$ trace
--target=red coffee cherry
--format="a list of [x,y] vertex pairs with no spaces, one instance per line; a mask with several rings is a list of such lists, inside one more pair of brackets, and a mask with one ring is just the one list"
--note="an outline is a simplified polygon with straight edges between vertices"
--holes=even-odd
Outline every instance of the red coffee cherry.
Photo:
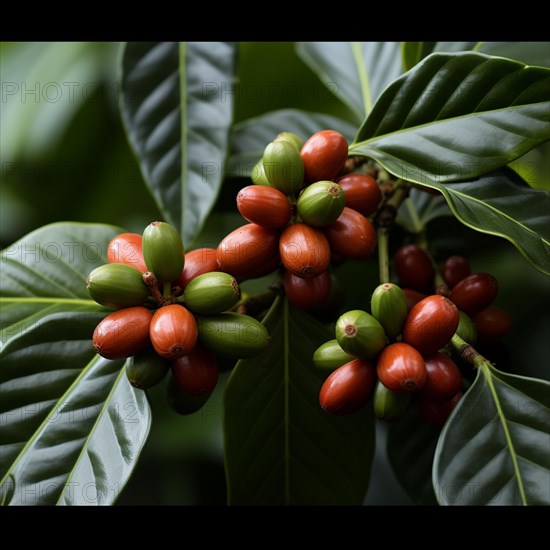
[[107,251],[108,263],[120,263],[132,266],[143,273],[148,270],[143,257],[142,246],[142,235],[135,233],[126,232],[114,237],[109,243]]
[[491,306],[485,310],[481,311],[473,316],[473,320],[477,329],[477,336],[479,341],[484,342],[493,342],[505,336],[512,328],[513,322],[511,315],[502,309]]
[[173,284],[172,286],[179,286],[183,291],[188,283],[196,277],[203,274],[218,270],[218,265],[216,257],[216,249],[210,248],[199,248],[185,254],[185,263],[183,271]]
[[291,303],[300,308],[306,310],[310,310],[321,304],[328,298],[331,288],[331,278],[330,273],[326,271],[314,277],[308,278],[299,277],[286,270],[283,276],[283,282],[285,293]]
[[201,395],[210,394],[214,389],[217,383],[218,377],[218,369],[216,356],[212,352],[197,344],[190,353],[172,361],[171,370],[173,378],[177,385],[190,395]]
[[409,344],[425,355],[434,353],[447,344],[454,334],[459,324],[459,312],[456,306],[448,299],[440,295],[431,295],[417,303],[408,314],[403,331],[403,341]]
[[421,394],[428,399],[434,401],[449,401],[461,389],[462,381],[462,376],[460,370],[452,359],[447,355],[440,353],[435,353],[424,358],[427,374],[426,381],[422,389]]
[[241,279],[258,277],[257,273],[275,261],[278,263],[279,232],[273,229],[268,229],[255,224],[251,223],[242,226],[227,235],[218,246],[216,256],[219,265],[219,269]]
[[334,370],[322,385],[319,396],[320,405],[328,413],[339,415],[351,414],[362,408],[368,401],[373,391],[376,380],[376,369],[370,361],[363,359],[355,359]]
[[321,230],[302,223],[295,223],[285,228],[280,237],[279,244],[279,251],[281,260],[285,268],[296,276],[305,278],[317,276],[327,270],[330,260],[330,248],[327,239]]
[[404,288],[403,287],[403,291],[407,300],[407,306],[409,312],[415,304],[416,304],[428,296],[427,294],[412,289]]
[[93,334],[93,347],[98,354],[107,359],[117,359],[126,358],[140,353],[150,345],[149,330],[152,317],[151,311],[142,306],[135,306],[122,309],[108,315],[96,327]]
[[469,261],[465,258],[461,256],[456,255],[448,258],[443,264],[440,271],[443,278],[450,290],[457,284],[471,274],[471,269]]
[[176,359],[192,351],[196,344],[198,335],[197,325],[194,316],[183,306],[176,304],[166,306],[162,307],[155,312],[151,321],[149,333],[152,344],[158,354],[166,359]]
[[394,343],[384,348],[377,361],[377,373],[380,380],[388,389],[397,393],[408,393],[417,391],[421,389],[425,383],[427,374],[424,360],[422,356],[416,349],[409,345],[404,343]]
[[272,187],[252,185],[243,188],[239,192],[236,199],[237,207],[242,216],[249,221],[266,228],[273,229],[282,228],[288,224],[292,215],[292,211],[290,203],[285,195],[280,191]]
[[424,250],[413,244],[402,246],[395,254],[394,257],[394,264],[401,286],[421,291],[431,287],[433,283],[434,273],[434,268],[429,256]]
[[369,175],[353,173],[340,177],[335,181],[344,189],[346,200],[345,206],[355,210],[367,217],[373,214],[377,209],[382,199],[382,194],[378,185],[375,179]]
[[332,180],[340,171],[344,167],[348,154],[348,145],[344,136],[338,132],[333,130],[323,130],[312,135],[304,144],[301,150],[301,155],[304,165],[304,180],[307,185],[317,181],[324,180]]
[[498,292],[498,283],[495,277],[488,273],[473,273],[462,280],[451,290],[450,297],[451,301],[461,310],[471,316],[489,307],[495,299]]
[[245,276],[238,277],[238,280],[242,282],[243,280],[250,279],[256,279],[267,275],[271,273],[280,266],[280,257],[278,252],[262,265],[259,265],[254,269],[249,270]]
[[366,259],[371,255],[376,245],[376,233],[370,221],[364,216],[351,208],[345,207],[337,220],[333,223],[323,229],[334,255],[343,259]]
[[438,428],[442,427],[462,397],[462,393],[460,390],[452,399],[442,402],[438,402],[430,400],[421,396],[418,402],[418,406],[421,417],[428,423]]

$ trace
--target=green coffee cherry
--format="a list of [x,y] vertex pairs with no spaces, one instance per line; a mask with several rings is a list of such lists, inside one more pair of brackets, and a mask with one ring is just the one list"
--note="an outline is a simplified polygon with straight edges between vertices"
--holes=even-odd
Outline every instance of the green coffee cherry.
[[300,150],[304,144],[304,141],[297,135],[291,132],[282,132],[277,135],[274,141],[287,141],[295,145],[298,150]]
[[227,357],[242,358],[252,357],[260,354],[266,349],[270,341],[270,337],[264,325],[252,317],[232,312],[227,312],[216,315],[201,317],[198,320],[199,342],[214,353]]
[[252,171],[251,177],[254,184],[259,185],[267,186],[271,186],[265,174],[265,172],[262,159],[260,159],[253,168]]
[[465,341],[470,344],[475,344],[477,339],[477,329],[472,319],[464,312],[459,310],[459,324],[457,328],[456,333]]
[[297,213],[304,222],[315,227],[323,227],[335,222],[342,212],[344,208],[346,200],[345,193],[341,186],[331,181],[324,180],[311,184],[303,190],[297,202]]
[[382,383],[378,380],[374,391],[373,404],[374,412],[377,417],[386,420],[393,420],[398,418],[404,414],[408,408],[412,400],[412,394],[410,393],[398,394],[390,390]]
[[352,310],[345,313],[337,320],[335,333],[337,341],[343,350],[358,357],[368,359],[375,357],[384,347],[386,343],[385,335],[383,327],[373,316],[362,310]]
[[138,355],[129,358],[126,362],[125,372],[131,385],[137,388],[144,389],[148,389],[160,383],[170,369],[170,362],[157,354],[154,349],[149,349]]
[[313,362],[316,368],[330,372],[334,371],[337,368],[354,359],[354,357],[343,350],[338,343],[336,339],[330,340],[318,347],[313,356]]
[[239,286],[235,278],[229,274],[221,272],[209,272],[196,277],[186,286],[183,297],[185,304],[189,309],[198,314],[209,315],[221,313],[233,307],[238,301],[240,294]]
[[371,308],[372,314],[380,323],[383,326],[385,333],[389,338],[394,339],[401,333],[408,312],[407,307],[407,299],[402,289],[397,285],[390,283],[385,283],[380,285],[375,289],[371,298]]
[[142,246],[144,259],[149,270],[153,272],[160,281],[167,283],[174,281],[180,276],[184,266],[184,249],[181,238],[177,230],[168,223],[155,221],[148,225],[143,232]]
[[138,306],[144,304],[147,300],[149,294],[148,290],[143,281],[141,272],[129,265],[113,263],[100,266],[92,271],[87,278],[86,285],[89,293],[96,302],[106,307],[117,309],[134,306]]
[[264,169],[266,177],[271,185],[287,195],[296,195],[303,185],[304,167],[300,152],[294,144],[288,141],[274,141],[268,144],[264,151],[262,159]]
[[191,395],[188,393],[176,383],[171,373],[170,372],[166,389],[166,395],[169,406],[177,413],[181,415],[187,415],[199,411],[209,398],[212,392],[199,395]]

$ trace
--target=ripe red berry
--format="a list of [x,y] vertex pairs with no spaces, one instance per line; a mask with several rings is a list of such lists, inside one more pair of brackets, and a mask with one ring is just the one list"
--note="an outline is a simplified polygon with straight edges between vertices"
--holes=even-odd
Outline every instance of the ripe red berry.
[[430,258],[424,250],[413,244],[402,246],[395,254],[394,257],[394,264],[396,272],[402,287],[405,287],[420,291],[430,288],[433,282],[434,272],[434,268]]
[[215,388],[218,378],[218,369],[216,356],[209,350],[197,344],[190,353],[172,361],[171,369],[173,378],[177,385],[190,395],[199,395],[210,394]]
[[285,228],[280,237],[279,244],[279,251],[281,260],[285,268],[296,276],[307,278],[316,276],[326,271],[330,261],[330,248],[327,239],[321,230],[308,225],[304,223],[295,223]]
[[276,188],[264,186],[252,185],[243,188],[239,192],[236,199],[238,210],[244,218],[251,222],[266,228],[273,229],[281,228],[287,225],[290,220],[292,215],[292,211],[290,203],[285,195]]
[[364,174],[353,173],[342,176],[335,181],[344,189],[346,199],[345,206],[354,209],[367,217],[373,214],[377,209],[382,199],[382,194],[376,180],[371,176]]
[[512,327],[513,321],[511,315],[502,309],[492,306],[474,315],[473,318],[477,331],[478,340],[482,342],[493,342],[506,335]]
[[450,297],[451,301],[461,310],[471,316],[489,307],[495,299],[498,292],[498,283],[495,277],[488,273],[473,273],[462,280],[451,290]]
[[462,376],[460,370],[452,359],[447,355],[440,353],[437,353],[424,357],[427,374],[426,381],[421,392],[423,396],[432,401],[446,401],[451,399],[461,389],[462,381]]
[[178,286],[183,290],[191,280],[200,275],[218,270],[218,265],[216,257],[216,249],[208,248],[199,248],[185,254],[185,263],[183,271],[173,284],[173,286]]
[[377,361],[377,373],[380,380],[388,389],[397,393],[408,393],[417,391],[421,389],[425,383],[427,374],[424,360],[422,356],[416,349],[409,345],[404,343],[394,343],[384,348]]
[[162,307],[155,312],[151,321],[149,333],[152,344],[158,354],[166,359],[176,359],[192,351],[196,344],[198,335],[197,325],[194,316],[183,306],[177,304],[173,304]]
[[108,263],[120,263],[132,266],[143,273],[148,271],[143,255],[142,248],[142,235],[135,233],[126,232],[114,237],[109,243],[107,251]]
[[285,293],[291,303],[300,308],[306,310],[310,310],[323,303],[329,296],[331,289],[331,277],[330,272],[326,271],[314,277],[308,278],[299,277],[286,270],[283,277],[283,282]]
[[403,330],[403,341],[409,344],[425,355],[434,353],[447,344],[454,334],[459,324],[459,312],[456,306],[448,299],[440,295],[431,295],[417,303],[408,314]]
[[334,370],[322,385],[319,396],[320,405],[328,413],[340,415],[351,414],[362,408],[367,402],[372,394],[376,380],[376,369],[372,363],[364,359],[355,359]]
[[149,330],[152,317],[151,311],[140,306],[121,309],[106,316],[96,327],[93,334],[93,347],[98,354],[108,359],[117,359],[126,358],[140,353],[150,345]]
[[471,269],[469,261],[465,258],[461,256],[456,255],[448,258],[443,264],[440,271],[443,278],[450,290],[471,273]]
[[312,135],[304,144],[300,152],[304,165],[304,180],[307,185],[317,181],[324,180],[332,180],[340,171],[344,167],[348,154],[348,145],[344,136],[338,132],[333,130],[323,130]]
[[220,270],[228,273],[240,279],[257,277],[259,272],[275,262],[278,263],[279,231],[272,229],[268,229],[255,224],[251,223],[244,225],[227,235],[218,246],[216,255]]
[[337,220],[333,223],[323,229],[330,245],[331,250],[334,255],[343,259],[366,259],[371,255],[376,245],[376,233],[370,221],[364,216],[351,208],[345,207]]

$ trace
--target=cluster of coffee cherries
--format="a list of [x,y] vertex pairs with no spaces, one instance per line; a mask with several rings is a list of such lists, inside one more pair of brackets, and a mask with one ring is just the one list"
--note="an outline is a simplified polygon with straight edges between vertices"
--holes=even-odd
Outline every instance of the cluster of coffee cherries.
[[123,233],[112,239],[108,246],[108,263],[93,270],[89,275],[86,283],[89,294],[96,302],[115,311],[104,318],[93,332],[93,347],[98,354],[107,359],[126,359],[126,373],[131,384],[137,388],[148,389],[161,382],[170,373],[167,389],[168,403],[179,414],[188,414],[197,411],[206,402],[216,386],[220,362],[255,356],[265,350],[271,339],[265,327],[253,317],[230,310],[238,303],[240,296],[239,284],[232,275],[219,271],[214,249],[202,248],[185,253],[180,235],[175,228],[164,222],[153,222],[146,227],[142,235],[135,233]]
[[348,156],[348,145],[343,135],[333,130],[323,130],[314,134],[304,143],[300,137],[290,132],[282,132],[266,146],[262,157],[253,169],[252,180],[254,184],[240,190],[236,199],[238,211],[249,222],[230,233],[218,245],[216,256],[220,270],[234,275],[239,281],[267,275],[282,265],[282,280],[286,296],[295,305],[305,310],[312,310],[327,300],[331,292],[332,280],[329,270],[330,260],[365,259],[371,255],[376,245],[376,234],[368,217],[375,212],[382,198],[382,194],[375,179],[369,175],[356,173],[343,174]]
[[467,343],[492,343],[505,336],[512,328],[512,318],[508,312],[492,305],[498,293],[498,282],[492,274],[484,272],[472,273],[470,264],[467,258],[457,255],[448,257],[439,268],[438,273],[431,258],[425,250],[414,244],[408,244],[398,249],[393,258],[396,274],[406,296],[410,307],[435,291],[447,296],[459,308],[462,316],[468,316],[475,329]]
[[484,341],[492,341],[503,336],[511,327],[511,319],[507,313],[491,306],[498,290],[497,280],[488,273],[470,273],[470,266],[465,258],[458,256],[449,257],[439,269],[443,283],[435,294],[433,290],[436,270],[429,255],[416,245],[406,245],[398,250],[394,258],[394,264],[400,282],[405,288],[392,283],[380,284],[373,293],[371,300],[371,314],[361,310],[348,311],[337,320],[335,332],[336,338],[320,346],[313,355],[315,367],[331,372],[321,388],[319,399],[322,409],[333,414],[351,414],[367,405],[371,397],[375,414],[380,418],[391,420],[398,418],[413,406],[417,407],[425,421],[437,427],[442,426],[460,399],[466,384],[452,350],[448,345],[455,333],[468,344],[475,344],[477,334],[481,334]]
[[371,299],[371,314],[362,310],[351,310],[340,316],[336,323],[335,334],[336,338],[320,346],[313,355],[313,363],[319,368],[332,371],[322,386],[319,397],[321,407],[331,414],[351,414],[366,406],[372,395],[375,413],[379,418],[393,419],[398,417],[410,407],[414,394],[422,410],[437,409],[429,414],[428,421],[439,425],[445,414],[449,414],[461,395],[462,377],[461,372],[450,356],[439,351],[446,346],[459,327],[460,316],[458,308],[446,297],[439,295],[428,296],[416,304],[408,311],[407,300],[402,289],[397,284],[385,283],[376,288]]

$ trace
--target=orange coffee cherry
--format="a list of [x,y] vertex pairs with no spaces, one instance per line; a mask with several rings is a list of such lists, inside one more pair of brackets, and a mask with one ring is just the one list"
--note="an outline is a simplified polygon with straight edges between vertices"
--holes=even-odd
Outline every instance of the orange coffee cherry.
[[424,360],[422,356],[416,349],[409,345],[404,343],[394,343],[384,348],[377,361],[377,371],[378,377],[383,384],[390,390],[397,393],[408,393],[417,391],[421,389],[425,383],[427,374]]
[[321,230],[310,226],[304,223],[296,223],[286,227],[281,236],[279,242],[279,251],[281,260],[285,268],[296,276],[305,278],[314,277],[326,271],[327,271],[330,260],[330,248],[327,239]]
[[194,316],[183,306],[176,304],[172,304],[167,306],[162,307],[155,312],[151,321],[149,334],[153,346],[158,354],[166,359],[176,359],[192,351],[196,344],[198,335],[197,325]]

